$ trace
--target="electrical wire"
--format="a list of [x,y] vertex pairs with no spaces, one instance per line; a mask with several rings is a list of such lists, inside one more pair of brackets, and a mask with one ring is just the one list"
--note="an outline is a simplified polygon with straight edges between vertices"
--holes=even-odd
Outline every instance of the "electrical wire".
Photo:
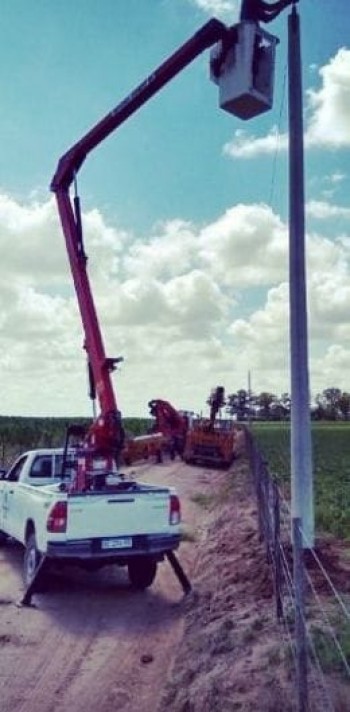
[[280,151],[282,118],[284,109],[286,90],[287,66],[287,61],[286,59],[283,75],[282,94],[279,113],[276,136],[276,145],[274,153],[273,161],[271,182],[270,187],[270,191],[268,205],[273,206],[273,200],[276,180],[277,166],[277,158]]
[[[316,553],[312,547],[309,548],[310,552],[314,559],[318,565],[323,575],[334,595],[346,618],[350,623],[350,612],[340,595],[325,569]],[[303,532],[301,528],[300,529],[304,542],[307,543],[307,537]]]
[[[256,482],[261,482],[261,502],[257,504],[261,507],[261,517],[264,523],[264,530],[265,542],[269,551],[272,547],[272,562],[275,556],[274,538],[270,536],[274,529],[274,510],[271,506],[271,476],[258,451],[254,459],[257,466],[255,474]],[[277,542],[280,553],[281,569],[285,590],[284,598],[286,602],[282,607],[283,614],[282,618],[284,634],[288,639],[294,660],[295,667],[297,667],[296,652],[296,647],[288,619],[284,612],[287,604],[293,612],[295,621],[295,591],[293,575],[280,536]],[[309,661],[312,665],[311,672],[316,691],[319,695],[322,688],[326,712],[335,712],[330,693],[312,635],[307,624],[304,611],[300,611],[306,635]],[[304,566],[305,575],[315,598],[328,630],[348,676],[350,677],[350,666],[330,620],[326,612],[309,573]],[[309,549],[315,561],[326,580],[345,617],[350,621],[350,612],[313,548]],[[280,505],[280,526],[287,525],[285,519],[289,519],[289,533],[291,522],[291,507],[279,489]],[[301,527],[299,528],[303,541],[307,543],[307,539]],[[315,710],[320,711],[319,700],[317,698]],[[263,477],[259,479],[259,472],[263,471]],[[288,516],[281,518],[281,511]]]
[[326,622],[327,627],[335,646],[337,649],[344,665],[344,667],[350,679],[350,668],[345,654],[338,639],[327,613],[323,606],[320,598],[309,574],[306,569],[305,571],[306,577],[312,590],[316,600],[319,608]]

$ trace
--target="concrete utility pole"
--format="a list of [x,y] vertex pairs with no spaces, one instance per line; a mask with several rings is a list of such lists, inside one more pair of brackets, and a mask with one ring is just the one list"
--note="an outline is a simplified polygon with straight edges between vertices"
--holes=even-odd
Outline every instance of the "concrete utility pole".
[[290,265],[290,333],[291,357],[291,464],[292,486],[292,518],[300,518],[303,535],[302,545],[305,550],[314,546],[314,512],[312,458],[308,363],[307,301],[306,294],[304,186],[304,166],[303,133],[301,60],[300,37],[300,21],[295,4],[288,19],[289,100],[289,195],[290,249],[289,255]]

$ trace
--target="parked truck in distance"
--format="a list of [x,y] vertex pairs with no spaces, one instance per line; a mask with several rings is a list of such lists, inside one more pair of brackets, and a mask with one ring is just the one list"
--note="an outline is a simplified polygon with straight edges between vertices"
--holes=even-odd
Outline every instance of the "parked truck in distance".
[[[93,570],[112,564],[127,567],[132,587],[142,590],[151,585],[155,577],[158,563],[177,548],[180,542],[180,503],[174,488],[137,482],[132,478],[112,470],[107,473],[104,459],[95,462],[95,471],[90,480],[90,486],[84,491],[76,491],[71,485],[77,465],[73,452],[69,453],[63,468],[64,449],[40,449],[23,453],[13,464],[8,471],[0,475],[0,543],[4,544],[10,536],[24,546],[23,578],[28,587],[36,576],[40,559],[45,556],[45,564],[40,571],[40,578],[47,577],[52,563],[59,566],[72,564]],[[40,579],[35,583],[40,585]]]

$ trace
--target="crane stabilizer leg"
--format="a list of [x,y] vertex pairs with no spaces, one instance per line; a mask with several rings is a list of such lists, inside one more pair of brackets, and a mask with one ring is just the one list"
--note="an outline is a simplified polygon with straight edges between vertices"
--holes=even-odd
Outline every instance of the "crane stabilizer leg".
[[173,569],[181,584],[185,594],[191,593],[192,588],[191,584],[183,569],[175,555],[173,551],[167,551],[166,555]]
[[46,563],[46,558],[45,554],[40,560],[32,580],[25,592],[23,597],[20,602],[19,606],[28,606],[28,607],[32,605],[32,596],[36,591],[39,577]]
[[[166,555],[176,575],[180,582],[185,594],[189,594],[191,592],[192,588],[191,584],[183,569],[173,551],[167,551]],[[46,562],[46,556],[43,556],[40,561],[31,582],[27,588],[19,605],[28,607],[32,605],[32,596],[36,591],[37,584],[39,576]]]

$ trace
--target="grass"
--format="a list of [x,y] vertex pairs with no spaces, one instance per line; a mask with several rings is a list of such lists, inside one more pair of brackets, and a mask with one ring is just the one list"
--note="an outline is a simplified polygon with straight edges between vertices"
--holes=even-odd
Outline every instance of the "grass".
[[[316,529],[318,533],[328,533],[342,539],[350,539],[350,423],[313,423],[312,428],[312,438]],[[270,472],[275,475],[280,483],[290,487],[290,428],[288,423],[253,424],[253,433],[264,456],[267,461]]]
[[209,509],[215,506],[225,504],[228,498],[233,492],[238,479],[236,473],[234,475],[230,472],[228,472],[226,477],[215,492],[210,494],[201,492],[194,493],[191,497],[192,502],[205,509]]
[[[342,658],[332,636],[330,631],[326,630],[318,625],[314,624],[310,629],[310,633],[316,654],[322,669],[326,673],[339,672],[348,682],[348,674]],[[332,627],[347,663],[350,667],[350,622],[344,622],[343,618],[342,621],[333,621]]]

